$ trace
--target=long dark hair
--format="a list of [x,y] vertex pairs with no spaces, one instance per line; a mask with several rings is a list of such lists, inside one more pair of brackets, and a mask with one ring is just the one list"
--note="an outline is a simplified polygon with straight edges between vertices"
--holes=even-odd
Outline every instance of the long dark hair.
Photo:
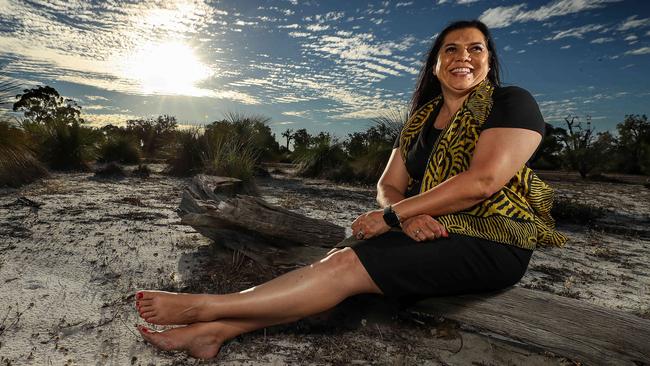
[[482,32],[486,40],[487,46],[489,53],[489,61],[490,69],[486,77],[496,86],[500,86],[500,68],[495,45],[488,29],[484,23],[478,20],[473,20],[467,21],[463,20],[454,22],[447,26],[436,38],[432,46],[427,55],[426,61],[420,72],[414,93],[411,99],[410,115],[414,114],[419,108],[437,96],[442,92],[441,85],[437,78],[433,73],[434,68],[436,67],[437,57],[439,51],[447,34],[455,30],[469,28],[475,28]]

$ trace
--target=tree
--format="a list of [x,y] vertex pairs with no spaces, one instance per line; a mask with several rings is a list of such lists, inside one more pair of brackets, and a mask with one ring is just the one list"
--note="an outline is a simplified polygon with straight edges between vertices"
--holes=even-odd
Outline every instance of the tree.
[[127,131],[138,139],[143,152],[145,156],[152,157],[159,153],[162,148],[172,142],[177,125],[176,117],[167,115],[162,115],[155,118],[140,119],[132,120],[127,120]]
[[594,144],[594,135],[595,129],[592,125],[590,116],[586,116],[586,126],[583,126],[578,116],[569,116],[565,118],[568,129],[568,133],[562,136],[562,141],[565,146],[564,154],[567,162],[570,168],[577,170],[582,178],[586,178],[587,174],[593,170],[598,165],[602,163],[600,158],[602,154]]
[[25,89],[23,94],[19,94],[15,97],[19,100],[13,104],[13,112],[19,111],[24,113],[25,118],[32,122],[40,124],[49,125],[56,123],[71,125],[75,123],[82,123],[85,121],[80,117],[81,107],[77,105],[75,101],[62,97],[54,88],[47,86],[41,86],[31,89]]
[[289,148],[290,142],[293,138],[293,129],[288,129],[282,133],[282,136],[286,138],[286,150],[289,151]]
[[530,162],[530,166],[536,169],[558,169],[561,165],[561,154],[563,146],[563,138],[565,138],[567,134],[566,130],[559,127],[555,127],[550,124],[546,123],[545,130],[545,134],[535,155]]
[[293,135],[294,143],[294,151],[303,151],[309,148],[309,145],[312,139],[312,137],[307,131],[305,128],[297,130]]
[[626,115],[625,120],[617,125],[617,129],[619,136],[617,150],[619,154],[621,170],[625,173],[632,174],[650,173],[650,160],[650,125],[646,115]]

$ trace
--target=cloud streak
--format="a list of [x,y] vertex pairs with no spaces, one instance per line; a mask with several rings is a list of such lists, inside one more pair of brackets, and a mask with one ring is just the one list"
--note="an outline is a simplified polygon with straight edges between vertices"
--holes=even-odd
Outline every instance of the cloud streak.
[[516,23],[532,21],[545,21],[549,19],[576,13],[588,10],[601,8],[610,3],[622,0],[557,0],[549,3],[536,9],[528,10],[526,4],[521,4],[509,6],[503,6],[487,9],[478,18],[492,28],[504,28]]

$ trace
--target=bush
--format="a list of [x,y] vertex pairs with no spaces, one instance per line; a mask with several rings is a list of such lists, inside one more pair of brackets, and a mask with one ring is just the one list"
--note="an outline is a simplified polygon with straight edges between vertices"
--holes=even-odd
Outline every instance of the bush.
[[200,173],[236,178],[242,180],[245,193],[256,194],[257,190],[254,181],[254,177],[258,162],[258,152],[252,144],[243,142],[235,136],[231,130],[219,128],[213,124],[203,133],[197,128],[178,132],[177,137],[176,151],[173,157],[168,160],[168,166],[165,171],[168,174],[179,176],[188,176]]
[[100,148],[99,151],[98,162],[106,163],[111,162],[116,162],[124,164],[136,164],[140,162],[140,151],[137,143],[133,137],[129,136],[119,136],[109,137]]
[[322,143],[312,148],[309,148],[299,153],[296,159],[298,166],[297,174],[304,177],[315,178],[325,178],[335,176],[343,177],[342,172],[346,171],[350,172],[347,156],[340,144]]
[[177,132],[176,139],[175,151],[171,158],[167,160],[168,167],[165,169],[165,173],[176,176],[188,176],[199,173],[203,170],[204,166],[203,156],[207,150],[206,139],[198,128],[191,129]]
[[391,144],[384,142],[379,142],[370,145],[365,154],[357,158],[352,164],[354,168],[357,180],[367,183],[376,183],[382,175],[392,151],[393,148]]
[[40,160],[46,162],[50,168],[57,170],[73,170],[90,171],[89,166],[87,162],[94,159],[95,141],[98,141],[101,135],[99,131],[87,127],[83,127],[78,123],[69,124],[58,121],[47,124],[32,122],[27,122],[23,123],[23,127],[30,136],[32,145],[38,153]]
[[551,212],[552,217],[559,223],[568,224],[574,224],[589,225],[594,223],[599,218],[605,214],[605,210],[601,208],[588,204],[579,202],[574,199],[563,198],[555,199]]
[[29,148],[27,142],[27,137],[23,130],[14,125],[8,120],[0,120],[0,186],[17,187],[32,182],[49,174],[41,162],[36,159],[33,153]]
[[256,152],[251,145],[242,143],[231,139],[219,138],[221,139],[208,140],[206,153],[203,157],[204,174],[236,178],[241,180],[244,193],[257,194],[257,188],[254,181],[254,176],[257,158]]

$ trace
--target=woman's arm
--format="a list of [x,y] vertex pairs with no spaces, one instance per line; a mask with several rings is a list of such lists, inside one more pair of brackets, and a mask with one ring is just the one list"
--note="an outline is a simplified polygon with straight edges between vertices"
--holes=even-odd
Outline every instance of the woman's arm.
[[408,183],[408,175],[405,164],[403,160],[399,148],[394,148],[392,152],[385,169],[377,184],[377,201],[382,208],[396,203],[401,201],[405,198],[405,194]]
[[424,214],[438,216],[460,211],[470,207],[488,198],[503,187],[530,158],[541,141],[541,135],[537,132],[531,130],[518,128],[491,128],[482,132],[477,143],[469,169],[449,179],[426,192],[393,204],[394,211],[404,220],[417,215]]

